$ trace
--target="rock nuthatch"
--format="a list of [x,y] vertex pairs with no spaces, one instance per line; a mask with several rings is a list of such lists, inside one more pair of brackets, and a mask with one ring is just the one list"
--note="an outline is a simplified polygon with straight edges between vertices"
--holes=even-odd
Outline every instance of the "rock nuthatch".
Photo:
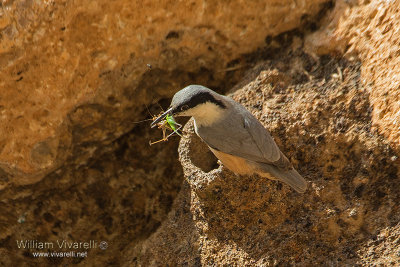
[[194,119],[195,133],[208,145],[210,149],[223,164],[226,167],[235,173],[241,175],[251,175],[255,173],[263,177],[284,182],[300,193],[304,193],[307,187],[307,183],[304,179],[293,167],[287,158],[280,150],[268,131],[263,126],[249,111],[229,97],[221,95],[203,86],[197,85],[190,85],[177,92],[174,96],[169,109],[152,122],[151,126],[154,127],[169,114],[173,116],[192,116]]

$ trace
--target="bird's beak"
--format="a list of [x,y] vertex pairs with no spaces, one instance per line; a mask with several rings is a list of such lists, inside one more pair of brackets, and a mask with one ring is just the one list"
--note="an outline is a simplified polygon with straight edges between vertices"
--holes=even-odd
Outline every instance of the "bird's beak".
[[151,124],[151,128],[152,128],[156,126],[158,122],[162,121],[165,117],[171,113],[172,109],[173,108],[170,108],[154,120]]

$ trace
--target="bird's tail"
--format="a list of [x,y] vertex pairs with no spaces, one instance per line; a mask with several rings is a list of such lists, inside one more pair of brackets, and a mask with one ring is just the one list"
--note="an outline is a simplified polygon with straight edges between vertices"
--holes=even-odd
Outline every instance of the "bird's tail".
[[266,177],[270,179],[274,179],[274,178],[283,182],[287,184],[293,188],[295,190],[300,193],[304,193],[306,191],[307,187],[307,183],[305,179],[293,168],[290,170],[283,170],[276,167],[275,166],[264,163],[258,163],[257,166],[260,171],[257,173],[261,176]]

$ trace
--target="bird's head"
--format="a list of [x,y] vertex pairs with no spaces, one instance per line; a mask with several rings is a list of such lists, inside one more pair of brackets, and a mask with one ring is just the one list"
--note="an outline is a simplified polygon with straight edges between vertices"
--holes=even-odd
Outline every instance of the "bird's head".
[[227,108],[227,104],[223,97],[215,92],[201,85],[191,85],[182,89],[175,94],[171,102],[169,109],[156,119],[151,125],[153,127],[160,121],[164,119],[167,115],[178,116],[193,116],[195,119],[197,124],[209,125],[221,118]]

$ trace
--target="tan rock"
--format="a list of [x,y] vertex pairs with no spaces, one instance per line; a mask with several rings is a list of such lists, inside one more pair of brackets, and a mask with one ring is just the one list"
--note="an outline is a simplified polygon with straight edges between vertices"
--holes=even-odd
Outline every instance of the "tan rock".
[[[290,265],[308,266],[343,265],[400,265],[399,248],[399,155],[394,151],[396,136],[392,123],[396,109],[397,9],[395,1],[337,1],[333,13],[324,16],[322,29],[306,38],[298,31],[267,39],[270,47],[254,54],[256,48],[263,47],[265,38],[296,27],[319,12],[321,1],[196,2],[68,1],[27,1],[2,1],[0,16],[0,266],[41,265],[124,266],[236,265],[247,266]],[[179,137],[149,148],[148,141],[156,139],[162,134],[144,124],[131,123],[149,117],[145,105],[159,101],[165,107],[174,91],[189,83],[198,83],[224,91],[236,83],[238,71],[247,68],[233,60],[248,52],[253,53],[242,60],[258,66],[248,71],[251,75],[236,87],[235,99],[247,107],[271,132],[279,146],[310,184],[306,194],[300,195],[281,183],[253,176],[237,177],[220,165],[194,133],[189,122],[179,148],[180,166],[176,148]],[[47,241],[67,239],[71,241],[101,240],[108,242],[108,250],[92,249],[85,259],[57,258],[32,258],[29,250],[17,248],[15,241],[22,239]],[[159,106],[148,105],[152,114],[159,112]],[[186,180],[182,187],[182,165]],[[312,56],[304,53],[304,43]],[[373,130],[378,127],[383,136]]]
[[[185,127],[186,136],[180,140],[179,154],[185,177],[191,191],[190,196],[186,185],[174,204],[172,212],[153,236],[133,249],[127,249],[126,265],[147,266],[196,264],[204,266],[282,266],[290,265],[307,266],[346,265],[373,265],[378,262],[384,265],[399,265],[398,242],[400,235],[398,220],[400,216],[397,205],[391,200],[400,196],[400,187],[398,163],[391,160],[394,155],[389,146],[378,134],[372,132],[368,93],[360,81],[360,62],[325,60],[326,65],[321,66],[299,80],[301,73],[300,66],[306,67],[310,59],[304,55],[293,56],[291,52],[287,57],[282,54],[277,61],[287,60],[298,64],[289,64],[284,73],[273,68],[277,62],[272,61],[260,75],[246,86],[232,94],[233,98],[247,107],[270,131],[279,146],[309,183],[309,189],[300,195],[282,183],[255,176],[237,176],[222,166],[218,166],[217,161],[203,142],[195,135],[191,120]],[[274,82],[277,76],[287,77],[284,85]],[[341,75],[336,72],[340,69]]]
[[361,74],[363,83],[370,93],[370,100],[373,107],[372,115],[374,127],[386,138],[392,142],[392,147],[400,152],[400,71],[398,67],[400,63],[399,53],[400,49],[400,36],[399,32],[400,24],[398,18],[400,14],[400,1],[347,1],[341,0],[336,2],[335,8],[325,20],[325,25],[318,31],[310,35],[306,38],[307,51],[317,54],[345,53],[350,57],[360,57],[362,64]]
[[[324,1],[261,1],[251,2],[233,1],[221,3],[212,1],[185,1],[181,2],[155,1],[34,1],[25,0],[21,1],[3,1],[0,17],[1,40],[0,45],[0,167],[12,176],[12,181],[18,184],[28,184],[40,180],[43,176],[61,165],[74,147],[88,139],[102,143],[111,141],[132,128],[123,121],[138,114],[135,108],[163,97],[171,96],[172,92],[188,81],[185,76],[202,68],[212,71],[224,69],[231,60],[262,45],[266,36],[275,35],[299,26],[303,15],[315,15]],[[98,125],[96,129],[80,129],[76,140],[76,128],[89,114],[83,114],[77,120],[69,121],[67,116],[80,106],[86,106],[85,113],[97,108],[97,120],[109,121],[107,125]],[[221,80],[226,72],[214,72],[214,80]],[[66,131],[73,136],[72,140],[63,138]],[[151,64],[150,70],[145,64]]]

